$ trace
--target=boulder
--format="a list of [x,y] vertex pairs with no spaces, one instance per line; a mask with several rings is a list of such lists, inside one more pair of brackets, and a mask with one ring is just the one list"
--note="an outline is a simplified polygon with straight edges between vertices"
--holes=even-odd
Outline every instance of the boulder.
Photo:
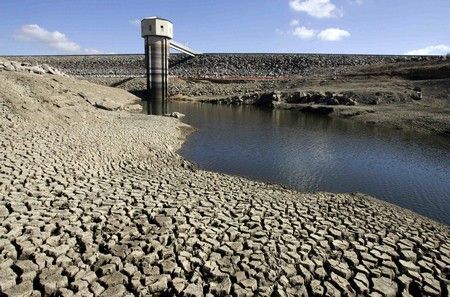
[[105,100],[99,100],[101,101],[97,101],[94,103],[94,107],[98,107],[97,108],[106,110],[110,111],[114,111],[120,109],[122,106],[114,102]]
[[170,115],[171,117],[179,119],[185,117],[185,115],[181,113],[177,112],[172,112]]
[[32,66],[34,67],[30,67],[28,70],[33,73],[38,74],[45,74],[46,72],[42,67],[38,66]]

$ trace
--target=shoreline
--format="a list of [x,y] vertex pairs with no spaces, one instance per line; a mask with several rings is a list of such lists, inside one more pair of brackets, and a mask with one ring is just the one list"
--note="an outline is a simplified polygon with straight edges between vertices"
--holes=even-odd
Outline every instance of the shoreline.
[[[277,186],[290,191],[305,194],[311,194],[340,195],[349,195],[364,199],[396,209],[401,212],[405,212],[411,215],[417,216],[424,220],[430,220],[444,227],[449,228],[450,225],[437,219],[418,213],[408,208],[400,206],[396,204],[371,195],[367,193],[359,192],[333,192],[317,190],[319,191],[304,191],[297,189],[293,186],[285,184],[255,179],[245,175],[225,173],[220,171],[212,170],[201,167],[183,156],[180,151],[192,133],[199,131],[199,129],[188,124],[181,119],[178,119],[184,124],[188,125],[190,127],[181,127],[180,131],[187,131],[182,133],[184,136],[180,138],[182,142],[176,152],[181,158],[190,164],[189,168],[193,170],[198,170],[234,177],[268,185]],[[180,101],[187,104],[202,104],[206,102],[194,101],[192,102]],[[420,132],[412,131],[413,135]],[[385,130],[391,127],[385,126]],[[422,135],[430,135],[426,133]]]
[[[174,78],[169,81],[171,90],[169,99],[174,101],[211,102],[218,104],[241,105],[257,105],[273,108],[280,108],[322,113],[329,116],[352,120],[372,125],[383,126],[398,130],[415,131],[422,134],[437,135],[447,137],[450,133],[450,98],[447,90],[450,86],[450,78],[433,80],[415,81],[385,77],[377,77],[366,80],[360,78],[349,81],[345,78],[334,79],[322,78],[312,78],[308,80],[298,78],[291,80],[235,80],[217,82],[206,79],[193,81],[184,79]],[[99,77],[83,77],[83,79],[99,84],[117,87],[128,91],[138,96],[143,96],[144,79],[132,77],[125,78]]]
[[262,108],[289,110],[293,112],[298,112],[315,114],[329,117],[358,122],[366,125],[370,125],[393,130],[400,130],[406,133],[415,133],[419,135],[427,136],[427,135],[444,138],[450,135],[450,108],[448,115],[445,112],[421,111],[420,118],[429,115],[429,120],[421,122],[414,122],[418,116],[409,114],[416,112],[419,107],[414,104],[407,105],[405,104],[396,106],[392,105],[380,105],[374,106],[366,105],[350,106],[318,104],[302,104],[274,103],[274,107],[262,106],[257,103],[250,103],[234,102],[235,96],[231,97],[221,97],[211,98],[197,97],[178,96],[170,98],[170,101],[179,102],[185,102],[189,104],[212,104],[240,106],[241,105],[250,105]]
[[[204,169],[198,166],[182,156],[179,152],[185,144],[191,134],[196,132],[198,129],[178,119],[182,124],[188,126],[182,126],[177,128],[183,136],[179,138],[180,142],[174,152],[184,161],[191,165],[191,169],[195,171],[201,171],[207,174],[210,173],[237,179],[268,186],[278,188],[281,190],[287,190],[288,192],[302,194],[309,194],[313,195],[317,194],[321,194],[333,197],[334,196],[343,196],[348,195],[358,200],[362,199],[388,208],[397,210],[401,213],[418,218],[419,219],[425,221],[429,220],[436,224],[440,225],[445,228],[449,228],[450,232],[450,225],[435,219],[425,216],[407,208],[402,207],[391,202],[383,200],[365,193],[359,192],[339,192],[317,191],[312,192],[308,191],[300,191],[291,186],[280,183],[270,182],[250,178],[244,175],[224,173],[219,171]],[[196,103],[205,103],[203,102],[193,102]]]
[[123,90],[101,86],[64,76],[0,70],[0,165],[0,274],[2,278],[0,292],[9,295],[46,296],[56,294],[67,296],[78,294],[102,296],[152,295],[203,296],[207,294],[242,296],[303,295],[410,294],[446,295],[450,290],[447,270],[450,265],[450,227],[404,209],[358,195],[325,193],[302,193],[285,187],[203,170],[194,170],[189,163],[177,153],[192,128],[173,118],[132,113],[137,98]]
[[[445,136],[450,135],[450,63],[446,57],[432,56],[386,56],[345,55],[259,54],[238,55],[231,54],[207,54],[189,58],[181,54],[171,56],[170,64],[169,97],[182,97],[203,100],[207,98],[214,98],[234,104],[253,104],[252,100],[256,97],[267,94],[278,94],[282,95],[272,103],[282,108],[309,109],[313,112],[318,109],[326,110],[333,116],[345,118],[373,125],[387,126],[394,129],[412,130],[421,133]],[[109,55],[107,56],[64,56],[14,57],[25,63],[47,63],[81,79],[126,90],[138,96],[142,96],[147,83],[144,78],[143,55]],[[316,107],[301,107],[302,104],[321,105]]]

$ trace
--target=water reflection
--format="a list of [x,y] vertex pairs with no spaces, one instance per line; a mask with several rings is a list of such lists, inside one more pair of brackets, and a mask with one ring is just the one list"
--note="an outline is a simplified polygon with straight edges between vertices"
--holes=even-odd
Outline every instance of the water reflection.
[[155,100],[149,99],[145,101],[144,101],[142,105],[143,105],[144,111],[146,114],[153,115],[164,115],[168,113],[168,104],[167,100]]
[[327,117],[288,111],[204,104],[180,103],[169,103],[169,111],[178,111],[187,115],[184,121],[200,129],[189,138],[181,152],[183,156],[206,169],[245,176],[255,179],[288,185],[304,191],[361,192],[366,193],[447,223],[450,223],[450,155],[450,140],[438,137],[420,137],[414,134],[403,133]]

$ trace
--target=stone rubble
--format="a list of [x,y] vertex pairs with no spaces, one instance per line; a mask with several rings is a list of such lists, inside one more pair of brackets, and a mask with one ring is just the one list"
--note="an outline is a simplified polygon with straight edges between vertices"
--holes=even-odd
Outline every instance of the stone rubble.
[[[203,54],[192,58],[182,54],[171,54],[169,60],[169,74],[178,77],[198,77],[207,78],[230,77],[268,77],[275,78],[284,76],[321,74],[334,75],[344,72],[351,67],[384,64],[401,62],[442,60],[446,58],[438,56],[420,56],[344,55],[322,54],[233,54]],[[82,76],[137,76],[145,74],[144,55],[100,55],[78,56],[25,56],[21,57],[17,56],[11,57],[11,59],[29,63],[48,64],[62,70],[69,75]]]
[[47,64],[40,65],[36,65],[29,62],[21,62],[5,60],[0,58],[0,71],[24,71],[36,74],[44,74],[61,75],[65,75],[64,73],[53,67]]
[[335,106],[337,105],[352,106],[360,104],[375,105],[382,103],[401,102],[413,102],[415,94],[410,90],[406,90],[401,94],[395,94],[391,92],[359,92],[347,91],[343,92],[315,91],[282,91],[258,92],[241,95],[223,96],[216,98],[197,99],[198,102],[204,102],[216,104],[239,105],[255,105],[267,107],[281,108],[286,106],[291,107],[313,104]]

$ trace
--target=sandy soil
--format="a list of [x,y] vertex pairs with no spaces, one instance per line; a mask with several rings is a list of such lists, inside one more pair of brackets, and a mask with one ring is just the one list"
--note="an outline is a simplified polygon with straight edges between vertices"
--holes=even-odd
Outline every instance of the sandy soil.
[[195,169],[177,154],[189,127],[172,118],[143,115],[126,110],[136,110],[136,97],[122,90],[97,85],[64,76],[0,70],[0,294],[7,296],[257,296],[356,295],[389,296],[449,295],[450,289],[450,228],[411,212],[360,194],[301,193],[277,186]]

